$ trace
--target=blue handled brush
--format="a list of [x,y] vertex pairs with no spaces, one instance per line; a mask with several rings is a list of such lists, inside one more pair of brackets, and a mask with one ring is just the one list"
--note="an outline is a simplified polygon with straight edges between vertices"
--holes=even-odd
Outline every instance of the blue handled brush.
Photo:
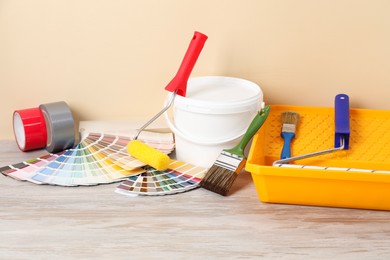
[[281,154],[280,159],[284,159],[292,157],[291,156],[291,142],[292,140],[295,136],[296,127],[298,123],[299,119],[299,114],[295,112],[283,112],[281,118],[282,116],[282,128],[281,135],[284,140],[284,143]]

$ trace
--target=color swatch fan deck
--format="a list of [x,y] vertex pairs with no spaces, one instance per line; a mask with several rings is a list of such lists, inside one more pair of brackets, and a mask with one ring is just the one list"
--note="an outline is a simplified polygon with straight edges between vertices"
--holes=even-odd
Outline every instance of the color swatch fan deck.
[[[126,150],[126,146],[131,139],[128,137],[97,133],[86,133],[78,145],[71,149],[66,150],[56,154],[49,154],[30,160],[0,168],[1,173],[14,179],[27,181],[38,184],[48,184],[64,186],[94,185],[115,182],[123,180],[130,176],[138,175],[146,171],[143,167],[145,164],[134,158],[129,155]],[[156,149],[168,154],[174,150],[174,143],[172,134],[153,133],[148,136],[148,140],[143,140],[141,135],[139,139]]]
[[179,161],[171,160],[167,170],[161,171],[151,168],[144,172],[138,175],[130,177],[119,185],[116,190],[117,193],[129,196],[142,195],[164,195],[184,192],[200,186],[200,182],[206,173],[207,169]]

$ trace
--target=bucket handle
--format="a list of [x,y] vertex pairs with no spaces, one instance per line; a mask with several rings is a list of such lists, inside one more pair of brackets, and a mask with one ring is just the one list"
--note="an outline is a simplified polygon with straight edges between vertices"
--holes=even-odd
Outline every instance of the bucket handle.
[[[230,138],[221,140],[211,141],[202,140],[191,137],[189,137],[176,128],[174,124],[170,119],[166,110],[163,115],[164,115],[166,121],[169,127],[174,133],[175,134],[193,143],[201,145],[217,145],[229,142],[237,139],[244,135],[246,131],[246,129],[245,128],[242,132],[235,136]],[[170,99],[171,101],[170,95],[175,95],[171,93],[172,94],[168,94],[166,100],[165,98],[164,106],[166,106],[169,101]]]

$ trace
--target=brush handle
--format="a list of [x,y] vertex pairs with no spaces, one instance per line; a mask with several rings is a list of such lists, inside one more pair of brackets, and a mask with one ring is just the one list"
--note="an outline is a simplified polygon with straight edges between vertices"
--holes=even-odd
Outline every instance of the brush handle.
[[270,111],[270,106],[266,106],[266,107],[256,114],[256,115],[252,121],[243,137],[239,143],[234,147],[230,149],[226,149],[227,152],[241,156],[243,158],[245,158],[244,151],[246,146],[252,137],[253,137],[263,124],[267,118]]
[[291,145],[291,141],[295,136],[295,134],[290,132],[282,132],[281,135],[284,140],[283,149],[282,147],[281,157],[279,158],[283,159],[290,158],[291,156],[291,148],[290,150]]
[[175,77],[171,81],[164,89],[172,92],[176,92],[179,95],[186,97],[186,92],[187,82],[189,77],[201,51],[208,37],[200,32],[195,32],[193,37],[183,59],[179,69]]
[[335,148],[343,146],[343,149],[348,149],[349,147],[350,125],[350,111],[349,99],[348,95],[344,94],[338,94],[335,98]]

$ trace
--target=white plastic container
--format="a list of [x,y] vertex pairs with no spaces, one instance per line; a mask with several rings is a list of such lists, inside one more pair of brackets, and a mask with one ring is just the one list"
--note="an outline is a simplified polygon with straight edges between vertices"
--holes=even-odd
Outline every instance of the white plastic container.
[[178,160],[187,162],[196,165],[208,168],[212,165],[222,150],[226,148],[230,148],[237,144],[249,125],[255,115],[260,108],[263,101],[263,95],[261,89],[257,84],[243,79],[218,76],[208,76],[206,77],[200,77],[190,78],[187,85],[187,92],[186,97],[176,96],[173,105],[173,123],[166,112],[165,116],[168,125],[175,134],[176,148],[176,156]]

